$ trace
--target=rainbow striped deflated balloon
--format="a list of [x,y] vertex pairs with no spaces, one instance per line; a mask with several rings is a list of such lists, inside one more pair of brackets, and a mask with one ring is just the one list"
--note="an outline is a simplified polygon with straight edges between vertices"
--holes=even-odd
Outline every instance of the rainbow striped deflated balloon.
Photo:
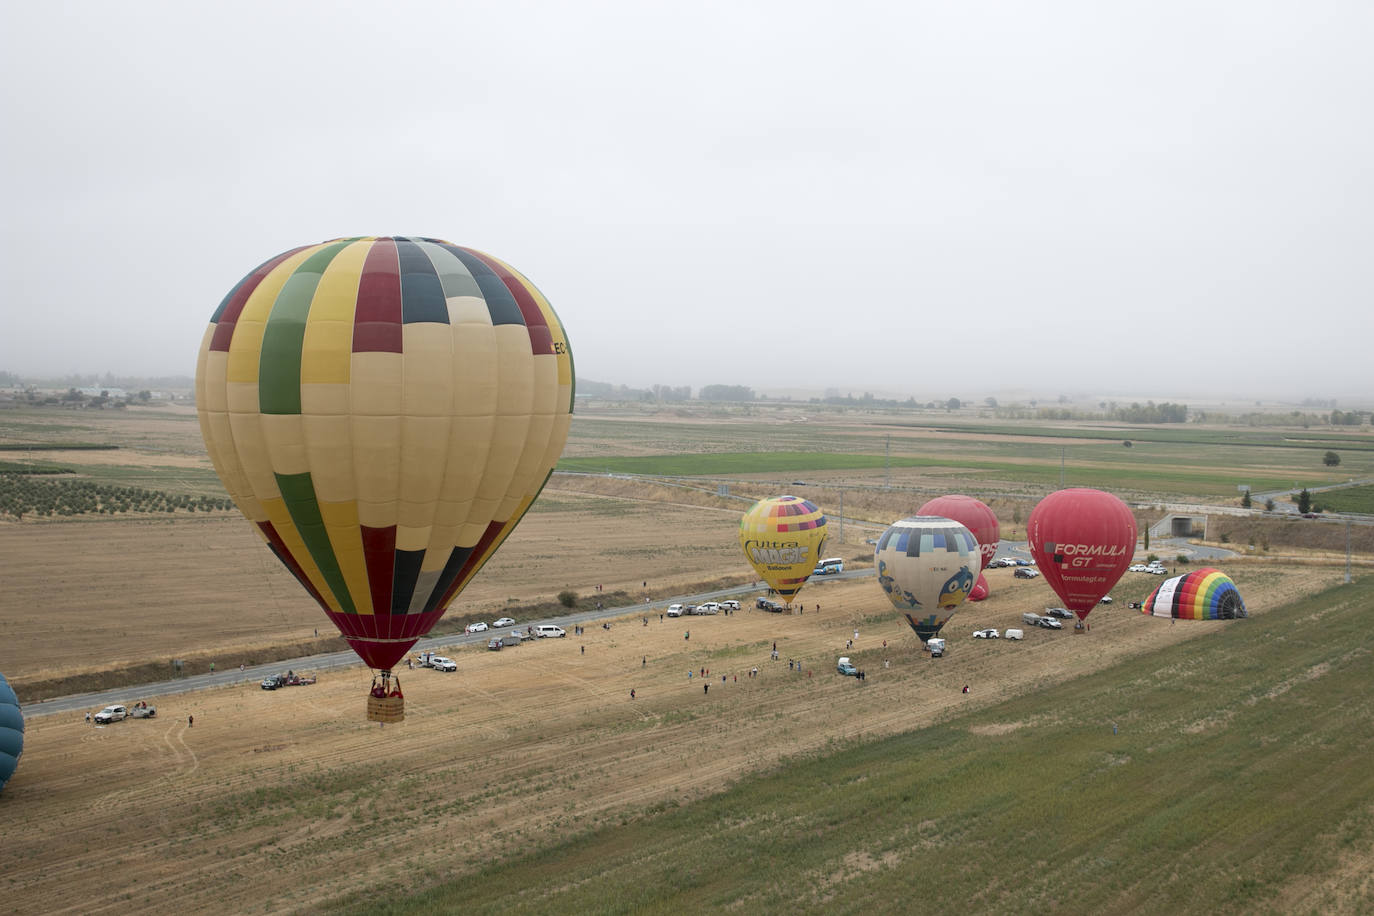
[[1215,568],[1202,568],[1181,576],[1168,579],[1153,591],[1143,604],[1142,612],[1153,616],[1179,619],[1210,620],[1246,618],[1248,614],[1244,603],[1232,579]]
[[366,237],[341,239],[287,251],[248,273],[215,310],[199,351],[195,392],[201,428],[214,467],[239,508],[369,666],[387,671],[425,634],[513,529],[547,481],[567,439],[575,375],[567,337],[551,305],[528,280],[502,261],[474,250],[427,238]]

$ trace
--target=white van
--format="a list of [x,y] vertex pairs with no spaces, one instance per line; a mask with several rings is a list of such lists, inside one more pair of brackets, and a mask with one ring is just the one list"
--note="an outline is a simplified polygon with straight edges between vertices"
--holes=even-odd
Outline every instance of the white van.
[[937,657],[942,657],[945,651],[946,644],[944,638],[930,638],[926,644],[932,658]]
[[685,609],[682,604],[672,604],[667,608],[666,615],[668,617],[681,617]]
[[1003,635],[1005,639],[1020,640],[1024,638],[1024,632],[1020,629],[1007,629]]
[[535,626],[535,634],[537,638],[558,637],[566,637],[566,631],[562,628],[555,625],[544,624]]

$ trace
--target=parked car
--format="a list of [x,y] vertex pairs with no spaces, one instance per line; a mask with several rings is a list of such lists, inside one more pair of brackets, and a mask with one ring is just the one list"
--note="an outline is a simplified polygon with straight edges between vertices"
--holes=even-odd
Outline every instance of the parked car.
[[683,615],[685,609],[682,604],[672,604],[667,608],[666,615],[668,617],[679,617]]
[[946,648],[946,644],[944,638],[932,638],[927,641],[926,646],[932,657],[942,657]]
[[1015,559],[1010,557],[998,557],[988,563],[988,568],[1000,568],[1017,566]]
[[496,620],[492,625],[495,628],[501,628],[515,625],[516,621],[512,618],[507,617],[503,617]]
[[707,602],[698,605],[693,609],[692,613],[696,615],[713,615],[718,613],[720,609],[719,603],[715,602]]
[[275,690],[285,686],[285,675],[269,675],[263,679],[260,686],[264,690]]
[[436,670],[448,672],[456,672],[457,668],[456,662],[450,658],[441,656],[432,656],[430,666]]
[[1034,560],[1023,558],[1015,558],[1014,562],[1019,567],[1026,567],[1035,565]]
[[978,630],[973,632],[973,637],[983,639],[996,639],[1001,637],[998,630],[994,628],[988,628],[986,629]]
[[1100,599],[1100,604],[1111,604],[1113,601],[1112,596],[1108,595],[1104,596]]
[[720,602],[720,608],[735,611],[740,610],[740,602],[736,600],[728,600]]
[[857,676],[858,672],[857,668],[850,663],[849,657],[839,657],[837,664],[837,672],[846,676]]
[[121,721],[128,717],[128,709],[122,705],[112,705],[104,708],[95,714],[94,721],[99,724],[108,724],[114,722]]
[[1162,566],[1158,566],[1156,567],[1151,567],[1146,570],[1148,572],[1155,575],[1168,575],[1168,569]]
[[1046,612],[1049,616],[1062,619],[1071,619],[1074,615],[1073,613],[1062,607],[1051,607],[1046,609]]
[[546,625],[538,625],[535,629],[536,636],[540,638],[547,638],[551,637],[560,638],[566,636],[566,631],[562,628],[555,625]]
[[146,704],[146,702],[134,703],[130,710],[129,717],[136,718],[152,718],[156,716],[156,707]]
[[471,634],[488,630],[488,625],[484,622],[475,622],[470,624],[465,628],[465,632]]
[[1013,573],[1014,578],[1031,579],[1038,577],[1040,574],[1036,569],[1029,567],[1022,567],[1018,566]]
[[1062,629],[1062,625],[1059,620],[1052,617],[1041,617],[1038,625],[1044,628],[1057,629]]
[[1128,570],[1134,572],[1147,572],[1149,567],[1145,564],[1134,564],[1129,566]]

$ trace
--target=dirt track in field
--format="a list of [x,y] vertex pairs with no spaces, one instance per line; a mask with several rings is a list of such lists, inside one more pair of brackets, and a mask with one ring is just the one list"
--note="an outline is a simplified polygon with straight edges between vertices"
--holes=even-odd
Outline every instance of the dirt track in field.
[[[457,673],[404,672],[407,722],[385,728],[362,721],[368,673],[362,668],[330,674],[316,686],[266,692],[251,684],[163,698],[157,718],[94,728],[75,715],[31,718],[21,769],[0,798],[6,827],[0,869],[20,911],[97,913],[138,910],[310,912],[345,891],[379,894],[464,871],[547,839],[719,791],[735,779],[840,741],[910,729],[964,705],[983,704],[1099,669],[1127,655],[1209,631],[1225,624],[1169,625],[1116,605],[1095,610],[1087,636],[1029,630],[1024,643],[972,641],[966,634],[982,626],[1016,626],[1021,611],[1051,602],[1043,580],[1013,580],[1009,570],[989,571],[992,598],[963,608],[949,626],[951,653],[930,660],[870,579],[808,585],[801,617],[754,612],[675,620],[627,616],[602,629],[498,652],[464,648]],[[1314,586],[1303,569],[1250,603],[1257,614]],[[863,683],[832,672],[838,654],[849,654],[869,675]],[[781,660],[768,659],[775,639]],[[1315,572],[1334,583],[1338,572]]]

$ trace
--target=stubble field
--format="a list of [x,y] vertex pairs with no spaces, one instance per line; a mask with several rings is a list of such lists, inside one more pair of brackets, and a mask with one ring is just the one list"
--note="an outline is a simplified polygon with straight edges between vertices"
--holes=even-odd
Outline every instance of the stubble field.
[[[805,615],[780,616],[749,610],[731,616],[659,621],[661,604],[690,585],[749,581],[736,545],[739,494],[771,483],[740,484],[732,501],[706,487],[670,488],[608,479],[582,483],[556,480],[502,550],[460,598],[450,615],[487,618],[569,587],[585,597],[597,586],[651,602],[647,627],[638,608],[587,634],[503,651],[457,650],[458,673],[404,672],[408,721],[384,728],[362,721],[368,674],[362,667],[327,674],[316,686],[266,693],[254,683],[164,697],[156,719],[93,728],[79,714],[31,715],[20,771],[0,798],[5,827],[0,866],[14,911],[91,913],[175,907],[188,911],[315,912],[346,895],[364,901],[474,872],[484,864],[597,827],[624,823],[716,793],[737,781],[851,741],[917,729],[949,715],[1068,682],[1152,649],[1214,632],[1223,624],[1168,625],[1126,609],[1159,581],[1129,574],[1116,591],[1117,604],[1095,610],[1089,635],[1029,630],[1023,643],[972,641],[974,628],[1018,626],[1020,613],[1058,603],[1042,580],[1014,581],[1009,570],[989,571],[992,597],[964,607],[950,625],[951,654],[932,661],[871,580],[819,582],[804,591]],[[228,513],[201,517],[0,523],[6,586],[0,597],[0,668],[19,689],[75,668],[93,671],[182,656],[231,668],[269,647],[307,641],[327,623],[242,520]],[[1250,560],[1227,564],[1257,616],[1340,579],[1340,569]],[[879,520],[909,514],[942,479],[928,467],[891,472],[900,493],[848,497],[848,511]],[[150,448],[124,457],[156,480],[164,458],[195,453],[163,426],[134,427]],[[853,524],[831,553],[862,558],[870,532]],[[869,675],[863,683],[833,674],[839,654],[849,654]],[[820,486],[852,486],[853,474],[813,474]]]
[[[32,717],[21,774],[5,792],[6,841],[0,855],[10,896],[26,912],[103,912],[174,907],[191,911],[314,911],[344,893],[379,895],[465,873],[485,863],[590,827],[620,822],[713,793],[750,774],[851,739],[891,734],[931,723],[951,710],[988,704],[1102,669],[1129,655],[1206,633],[1220,625],[1171,626],[1116,606],[1095,613],[1087,636],[1030,630],[1024,643],[972,641],[965,634],[978,626],[1015,626],[1021,610],[1048,602],[1045,586],[993,571],[993,596],[960,612],[951,624],[953,652],[939,661],[927,657],[869,579],[809,588],[807,614],[785,617],[756,611],[678,620],[627,616],[577,636],[497,652],[457,651],[458,673],[404,672],[408,720],[387,728],[363,722],[366,669],[330,673],[314,686],[265,693],[254,683],[162,698],[158,718],[94,728],[76,714]],[[1309,575],[1271,578],[1252,608],[1257,614],[1311,586]],[[848,653],[868,676],[863,682],[833,674],[835,656]]]

